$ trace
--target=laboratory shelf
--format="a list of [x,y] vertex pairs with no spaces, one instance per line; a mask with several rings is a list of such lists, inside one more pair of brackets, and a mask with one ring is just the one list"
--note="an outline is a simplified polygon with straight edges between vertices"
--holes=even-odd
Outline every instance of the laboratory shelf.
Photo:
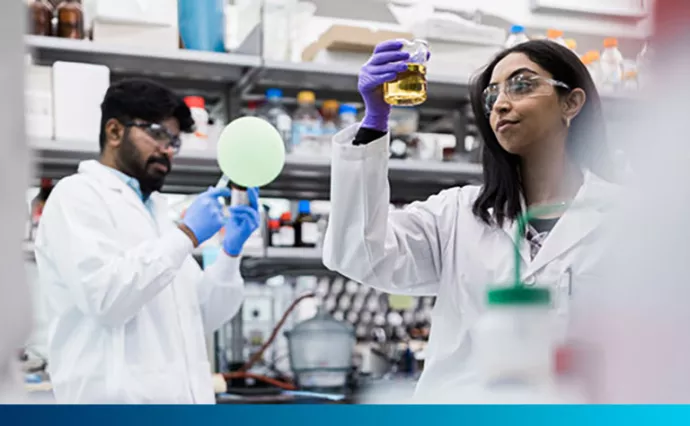
[[29,35],[25,37],[26,47],[32,54],[37,64],[50,65],[56,61],[68,61],[104,65],[110,68],[112,73],[155,77],[176,78],[187,80],[198,80],[223,83],[232,83],[240,80],[247,68],[255,68],[260,66],[262,60],[257,56],[240,54],[207,52],[181,49],[148,49],[113,45],[85,40],[72,40],[55,37],[33,36]]
[[[255,251],[250,254],[242,255],[241,274],[247,280],[263,281],[275,276],[334,275],[338,274],[325,268],[322,262],[321,250],[316,248],[284,247],[267,247],[262,255]],[[35,262],[34,243],[26,240],[23,244],[23,250],[25,261]],[[192,256],[203,266],[201,249],[195,249]]]
[[[361,100],[357,90],[357,80],[359,67],[349,65],[314,63],[309,62],[297,63],[265,60],[255,82],[255,92],[262,93],[267,87],[279,87],[284,89],[285,96],[292,98],[296,97],[296,93],[301,90],[309,89],[317,91],[320,99],[338,99],[342,102],[357,102]],[[420,108],[424,110],[429,109],[439,109],[443,110],[456,109],[461,105],[469,100],[470,75],[451,75],[430,71],[427,76],[428,86],[428,99]],[[600,94],[605,113],[608,118],[615,119],[629,112],[639,103],[639,98],[633,93],[621,92],[610,92],[602,90]]]
[[280,275],[285,276],[294,276],[336,274],[326,269],[322,262],[322,258],[320,249],[312,248],[284,247],[266,247],[265,256],[250,256],[242,258],[241,270],[242,276],[247,280],[251,280],[262,281],[272,277]]
[[[357,78],[359,67],[348,64],[301,63],[266,60],[257,55],[206,52],[180,49],[151,49],[121,46],[83,40],[75,40],[29,35],[24,39],[37,64],[50,65],[56,61],[72,61],[109,66],[114,80],[124,77],[145,76],[160,79],[180,92],[203,93],[208,96],[217,96],[229,93],[241,94],[245,99],[263,93],[268,86],[282,88],[286,99],[295,98],[298,91],[306,89],[317,91],[319,99],[337,99],[342,102],[361,102],[357,89]],[[428,74],[428,99],[420,108],[421,113],[437,115],[464,108],[469,98],[469,75],[453,75],[432,70]],[[634,95],[622,94],[610,94],[603,92],[602,97],[605,115],[612,120],[625,119],[637,103]],[[447,126],[443,129],[463,136],[472,122],[471,118],[459,126]]]
[[[334,98],[344,102],[358,101],[357,82],[359,67],[350,65],[303,62],[304,63],[285,62],[265,60],[256,82],[259,90],[263,90],[268,87],[280,87],[287,90],[288,97],[297,91],[307,89],[318,90],[318,95],[320,99]],[[468,79],[464,78],[430,72],[427,77],[428,85],[428,100],[423,104],[422,108],[437,108],[446,109],[455,108],[468,98]]]
[[[446,188],[480,182],[482,177],[481,165],[465,162],[441,162],[402,160],[389,160],[389,179],[391,186],[391,199],[395,202],[408,202],[425,198]],[[268,197],[299,199],[330,199],[330,159],[321,157],[302,157],[294,155],[288,155],[281,175],[272,183],[261,190],[261,196]],[[98,157],[98,142],[78,142],[32,139],[31,143],[37,176],[54,179],[59,179],[75,172],[80,161]],[[183,152],[173,160],[172,171],[166,180],[165,192],[176,193],[196,193],[216,184],[221,174],[213,152]]]
[[[251,280],[261,282],[276,276],[333,275],[337,274],[325,268],[322,262],[321,250],[316,248],[286,247],[268,247],[262,250],[247,249],[242,257],[240,271],[245,280]],[[199,264],[203,267],[203,251],[195,248],[193,255]]]

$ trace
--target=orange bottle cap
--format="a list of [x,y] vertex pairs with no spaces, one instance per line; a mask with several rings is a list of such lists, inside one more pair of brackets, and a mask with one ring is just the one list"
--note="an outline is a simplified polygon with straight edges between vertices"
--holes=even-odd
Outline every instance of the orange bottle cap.
[[562,30],[553,29],[549,29],[548,31],[547,29],[547,37],[550,39],[555,39],[563,36],[563,34],[564,34]]
[[618,46],[618,42],[617,38],[616,38],[610,37],[612,38],[608,38],[604,39],[603,43],[604,47],[609,48]]

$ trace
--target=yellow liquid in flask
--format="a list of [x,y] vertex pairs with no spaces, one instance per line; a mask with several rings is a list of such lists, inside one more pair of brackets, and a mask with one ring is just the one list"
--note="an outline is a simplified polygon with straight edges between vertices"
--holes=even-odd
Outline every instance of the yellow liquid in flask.
[[427,91],[426,66],[421,64],[410,63],[407,70],[398,74],[396,80],[384,84],[384,99],[386,103],[396,106],[412,106],[421,104],[427,100]]

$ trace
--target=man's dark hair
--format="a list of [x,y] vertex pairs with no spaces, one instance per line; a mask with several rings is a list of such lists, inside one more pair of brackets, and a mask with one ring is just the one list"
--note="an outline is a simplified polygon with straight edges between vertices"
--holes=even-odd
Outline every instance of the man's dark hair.
[[[511,53],[523,53],[531,60],[553,75],[553,78],[566,84],[571,88],[581,88],[586,94],[586,101],[578,115],[572,121],[566,145],[567,151],[576,163],[602,178],[612,181],[611,170],[611,159],[606,136],[606,129],[600,97],[588,70],[579,58],[567,48],[548,40],[533,40],[502,51],[477,75],[473,79],[470,86],[470,99],[479,132],[484,142],[482,157],[484,182],[479,195],[473,206],[473,212],[476,217],[487,224],[501,226],[505,220],[515,220],[521,213],[521,195],[523,191],[518,156],[508,152],[501,147],[494,133],[484,109],[483,91],[489,84],[493,70],[500,61]],[[567,90],[556,88],[562,96]],[[489,211],[493,208],[493,216]]]
[[101,106],[101,118],[99,144],[102,153],[106,144],[106,137],[105,128],[107,121],[114,118],[123,124],[134,119],[138,119],[153,123],[158,123],[169,118],[176,118],[179,122],[181,132],[189,133],[193,130],[194,124],[190,110],[184,102],[182,98],[163,85],[147,79],[136,78],[121,80],[111,85],[107,91]]

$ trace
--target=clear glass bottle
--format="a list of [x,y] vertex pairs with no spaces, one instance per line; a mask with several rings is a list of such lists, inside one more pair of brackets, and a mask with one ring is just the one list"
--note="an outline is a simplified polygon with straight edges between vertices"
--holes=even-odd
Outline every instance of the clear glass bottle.
[[564,33],[562,30],[554,29],[549,29],[547,32],[547,39],[557,43],[565,47],[567,47],[567,45],[564,38],[563,37]]
[[266,102],[264,106],[258,110],[258,116],[272,124],[279,132],[282,138],[286,148],[289,153],[292,149],[291,137],[292,139],[292,119],[282,103],[282,91],[279,89],[272,89],[274,88],[266,90]]
[[295,236],[295,245],[299,247],[315,247],[319,241],[320,237],[316,218],[311,213],[310,202],[307,200],[300,200],[298,204],[298,214],[294,222]]
[[357,123],[357,107],[350,105],[341,105],[339,111],[339,129],[341,130],[350,126]]
[[513,25],[510,30],[510,33],[504,45],[506,49],[527,41],[529,41],[529,37],[526,35],[524,27],[520,25]]
[[648,86],[649,80],[650,78],[654,53],[648,42],[646,42],[636,58],[637,62],[638,80],[640,88]]
[[600,64],[602,76],[602,89],[610,91],[618,90],[621,86],[624,70],[624,60],[622,55],[618,48],[618,40],[615,38],[608,38],[604,40],[604,48],[601,54]]
[[293,149],[300,154],[311,155],[319,155],[321,151],[320,141],[322,134],[322,127],[323,121],[321,115],[315,105],[315,96],[314,92],[308,91],[303,91],[298,94],[298,100],[299,106],[293,115],[293,132],[292,141]]
[[327,100],[323,102],[322,110],[323,122],[323,135],[334,135],[338,130],[338,117],[339,105],[338,101],[334,100]]

